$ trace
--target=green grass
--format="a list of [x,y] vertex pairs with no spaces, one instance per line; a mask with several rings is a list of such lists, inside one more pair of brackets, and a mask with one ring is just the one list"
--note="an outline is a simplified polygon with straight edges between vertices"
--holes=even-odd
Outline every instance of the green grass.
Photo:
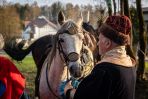
[[148,74],[148,62],[145,62],[145,72],[147,72]]

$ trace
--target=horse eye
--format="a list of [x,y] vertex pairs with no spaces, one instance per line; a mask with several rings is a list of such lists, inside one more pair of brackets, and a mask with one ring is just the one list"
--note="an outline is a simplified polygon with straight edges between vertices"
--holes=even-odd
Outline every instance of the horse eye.
[[59,40],[60,42],[64,42],[64,39],[60,38]]

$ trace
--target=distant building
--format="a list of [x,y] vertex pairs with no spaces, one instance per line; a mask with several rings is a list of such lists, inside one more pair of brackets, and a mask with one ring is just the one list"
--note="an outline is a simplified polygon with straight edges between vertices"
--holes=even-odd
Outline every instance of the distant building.
[[[57,26],[48,20],[43,16],[41,16],[39,17],[34,20],[29,22],[28,21],[24,24],[26,25],[25,29],[22,34],[22,38],[26,40],[34,40],[46,35],[50,34],[53,35],[57,33]],[[27,26],[26,24],[27,22]]]

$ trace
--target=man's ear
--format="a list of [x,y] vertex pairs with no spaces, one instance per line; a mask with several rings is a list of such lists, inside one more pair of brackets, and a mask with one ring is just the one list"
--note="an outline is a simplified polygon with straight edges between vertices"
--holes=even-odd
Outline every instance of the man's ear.
[[111,47],[112,43],[113,42],[109,39],[105,39],[105,45],[107,49]]

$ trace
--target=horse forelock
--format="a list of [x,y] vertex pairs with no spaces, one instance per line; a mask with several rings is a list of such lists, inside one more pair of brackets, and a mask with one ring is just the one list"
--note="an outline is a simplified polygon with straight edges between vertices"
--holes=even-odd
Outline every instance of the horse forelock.
[[[59,29],[58,33],[67,33],[73,35],[71,34],[76,34],[82,32],[82,31],[81,27],[83,26],[79,26],[72,20],[67,20],[61,27],[61,29]],[[69,31],[67,32],[64,31]]]

